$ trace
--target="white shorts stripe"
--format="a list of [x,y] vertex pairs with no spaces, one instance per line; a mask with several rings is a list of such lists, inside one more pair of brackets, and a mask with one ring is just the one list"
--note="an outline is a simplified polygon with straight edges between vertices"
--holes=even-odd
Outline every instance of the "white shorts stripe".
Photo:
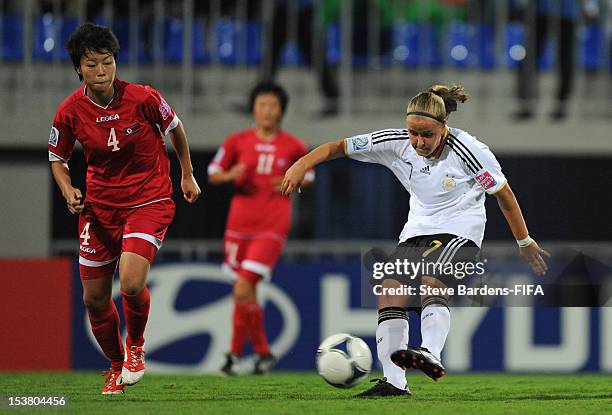
[[157,199],[152,201],[137,205],[128,207],[131,209],[145,206],[162,201],[171,199],[170,197],[166,197],[166,198]]
[[107,265],[113,262],[114,261],[118,260],[119,256],[116,257],[112,259],[104,261],[97,261],[89,260],[80,256],[79,257],[79,264],[90,267],[99,267]]
[[270,267],[264,264],[251,260],[245,260],[241,262],[241,267],[246,270],[250,271],[262,276],[266,280],[270,279],[271,273]]
[[233,279],[237,279],[238,277],[238,275],[230,265],[226,263],[223,263],[221,267],[223,273],[227,275]]
[[230,230],[226,230],[225,235],[227,237],[238,239],[248,239],[267,238],[272,239],[284,244],[286,242],[286,238],[277,233],[273,232],[248,233],[239,232]]
[[158,250],[161,248],[162,244],[162,240],[159,239],[151,235],[143,233],[128,233],[130,234],[125,234],[123,237],[124,239],[129,238],[139,238],[147,241],[153,244]]

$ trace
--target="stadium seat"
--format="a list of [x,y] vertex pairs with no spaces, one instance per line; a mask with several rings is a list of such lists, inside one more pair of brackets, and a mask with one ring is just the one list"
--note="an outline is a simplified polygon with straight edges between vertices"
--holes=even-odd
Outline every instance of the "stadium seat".
[[[326,30],[326,46],[325,57],[328,63],[336,65],[341,63],[342,57],[342,51],[341,28],[339,23],[331,23]],[[353,54],[352,64],[354,68],[366,68],[368,65],[368,56],[365,54]]]
[[220,62],[225,65],[236,65],[238,62],[238,34],[237,23],[230,19],[224,18],[217,21],[216,34],[217,42],[215,51]]
[[449,26],[447,35],[448,45],[447,55],[450,63],[455,67],[464,69],[470,66],[472,59],[472,50],[471,42],[472,28],[465,23],[456,21],[451,23]]
[[[258,22],[251,21],[247,21],[243,24],[235,20],[225,18],[219,20],[216,28],[217,40],[216,51],[219,61],[225,65],[235,65],[241,63],[251,66],[259,64],[262,56],[262,48],[261,41],[262,29]],[[244,44],[244,51],[240,48]],[[240,56],[241,51],[244,55]]]
[[521,61],[525,58],[526,51],[525,44],[525,29],[523,24],[515,22],[509,22],[505,28],[505,62],[508,67],[512,68],[516,68]]
[[326,46],[325,57],[328,63],[333,64],[339,64],[341,60],[341,41],[340,28],[339,24],[335,23],[328,26],[326,33]]
[[128,63],[130,58],[130,52],[129,31],[129,20],[127,17],[115,16],[113,23],[113,30],[119,42],[120,46],[118,57],[119,62]]
[[579,43],[580,55],[580,61],[582,68],[588,71],[596,71],[603,66],[604,36],[603,28],[598,24],[587,24],[582,30]]
[[32,52],[32,59],[39,60],[51,61],[54,55],[55,48],[57,47],[58,36],[56,36],[55,23],[54,15],[50,13],[46,13],[43,15],[36,17],[34,27],[34,33],[33,37],[34,41]]
[[[165,32],[164,47],[164,60],[169,63],[177,63],[182,61],[183,57],[183,34],[184,26],[181,19],[169,18],[164,23]],[[207,64],[210,60],[205,48],[206,44],[206,40],[205,23],[200,20],[193,20],[192,45],[193,61],[197,64]]]
[[552,36],[548,36],[545,40],[543,49],[538,59],[538,68],[541,70],[549,70],[553,68],[555,64],[556,48],[556,39]]
[[393,60],[399,62],[408,67],[417,67],[426,65],[430,67],[437,68],[441,67],[444,62],[440,53],[439,43],[433,26],[428,23],[418,23],[403,22],[394,25],[392,30],[393,42]]
[[64,47],[71,33],[78,27],[79,23],[78,19],[75,17],[65,17],[62,21],[60,36],[60,44],[57,46],[60,47],[60,59],[63,61],[69,61],[69,56],[67,51]]
[[1,47],[2,59],[8,61],[15,61],[23,59],[24,34],[23,25],[23,17],[16,15],[4,15],[2,18],[2,43]]
[[289,41],[284,47],[281,53],[280,64],[284,66],[300,66],[304,65],[304,59],[301,52],[295,42]]
[[444,64],[444,60],[441,51],[440,42],[434,26],[429,23],[422,23],[420,28],[423,38],[425,63],[432,68],[441,68]]
[[261,61],[262,57],[262,30],[261,26],[258,22],[252,21],[247,21],[245,24],[246,42],[245,59],[245,63],[250,66],[254,65],[258,65]]
[[474,32],[473,50],[476,56],[476,64],[479,69],[486,70],[494,69],[496,65],[495,36],[493,27],[488,24],[478,24]]

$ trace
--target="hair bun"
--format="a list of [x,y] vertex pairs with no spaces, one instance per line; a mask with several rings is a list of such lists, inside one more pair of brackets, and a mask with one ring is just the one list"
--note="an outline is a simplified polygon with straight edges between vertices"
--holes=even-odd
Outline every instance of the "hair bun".
[[454,85],[450,88],[444,85],[434,85],[427,91],[441,97],[444,102],[447,117],[453,112],[457,110],[457,102],[465,102],[468,98],[462,85]]

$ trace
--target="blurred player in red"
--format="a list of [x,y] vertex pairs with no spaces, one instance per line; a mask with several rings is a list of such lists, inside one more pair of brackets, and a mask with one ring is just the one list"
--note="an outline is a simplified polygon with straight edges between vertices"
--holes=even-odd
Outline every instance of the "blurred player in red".
[[[102,394],[123,393],[124,385],[137,383],[144,375],[144,332],[149,313],[150,299],[146,281],[149,270],[175,212],[169,171],[170,163],[164,140],[168,133],[179,158],[182,171],[181,188],[186,201],[193,204],[202,193],[193,175],[186,133],[182,123],[157,90],[147,86],[127,83],[116,78],[116,61],[119,45],[116,36],[106,27],[85,23],[72,33],[66,45],[78,77],[84,83],[59,106],[54,119],[48,146],[52,173],[71,213],[80,215],[78,229],[80,241],[79,261],[84,300],[94,336],[111,365]],[[86,180],[87,194],[85,198],[80,190],[72,186],[68,165],[76,139],[81,143],[88,166]],[[119,273],[127,335],[125,351],[119,328],[119,315],[112,298],[112,279],[117,267]]]
[[[288,96],[282,87],[272,83],[263,83],[256,86],[250,96],[250,107],[255,123],[253,127],[229,136],[220,148],[208,168],[209,182],[213,184],[233,183],[236,191],[231,203],[224,239],[224,269],[236,279],[233,290],[234,298],[231,349],[221,370],[227,374],[236,374],[235,367],[249,337],[258,356],[255,365],[255,374],[267,373],[276,362],[276,358],[271,354],[265,332],[263,310],[256,299],[256,286],[263,279],[269,279],[287,238],[291,224],[291,199],[280,193],[280,184],[288,167],[307,152],[305,145],[292,135],[280,129],[280,124],[288,103]],[[307,178],[308,183],[314,179],[314,173],[310,171]]]

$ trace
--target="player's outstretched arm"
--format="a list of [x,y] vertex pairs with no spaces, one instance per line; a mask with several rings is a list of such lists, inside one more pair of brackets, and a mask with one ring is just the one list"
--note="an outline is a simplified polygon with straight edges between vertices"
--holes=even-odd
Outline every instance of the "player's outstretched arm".
[[521,256],[526,260],[537,275],[544,275],[548,269],[547,265],[541,254],[551,257],[549,253],[538,246],[537,242],[530,237],[524,218],[517,200],[508,183],[499,190],[494,195],[497,199],[500,208],[519,246]]
[[226,171],[218,171],[209,175],[208,179],[209,183],[214,185],[218,185],[226,183],[233,182],[241,176],[246,170],[246,165],[241,163],[237,163],[230,168]]
[[66,162],[62,161],[51,161],[51,168],[53,176],[57,184],[61,191],[62,195],[66,200],[68,209],[73,215],[81,212],[83,208],[83,197],[81,192],[79,189],[72,186],[69,168]]
[[298,160],[286,171],[281,187],[281,193],[288,195],[295,191],[299,191],[304,182],[306,172],[322,162],[345,156],[346,155],[345,146],[345,141],[342,139],[335,141],[329,142],[319,146]]
[[182,172],[181,187],[184,199],[189,203],[193,203],[197,200],[201,193],[201,190],[193,174],[193,170],[187,138],[186,132],[182,123],[183,122],[179,122],[176,128],[175,128],[169,132],[170,138],[177,154],[181,167]]

